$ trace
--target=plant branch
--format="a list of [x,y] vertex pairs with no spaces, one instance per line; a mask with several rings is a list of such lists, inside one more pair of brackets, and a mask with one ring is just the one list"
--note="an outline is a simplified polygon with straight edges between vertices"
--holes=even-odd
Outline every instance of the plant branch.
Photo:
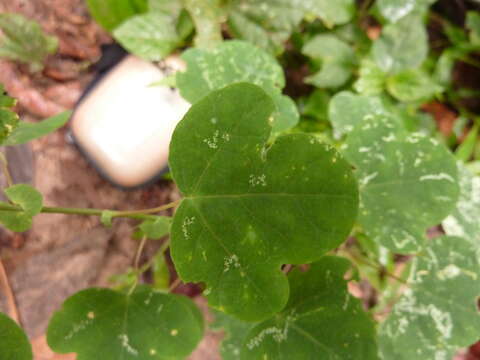
[[0,282],[1,286],[4,290],[11,318],[17,322],[21,326],[20,318],[16,304],[14,295],[8,279],[8,277],[2,261],[0,259]]
[[4,174],[6,179],[7,185],[9,187],[13,185],[13,180],[9,171],[8,164],[8,162],[3,152],[0,152],[0,159],[2,170]]
[[[102,216],[102,213],[106,211],[111,211],[111,218],[129,218],[143,220],[153,219],[155,217],[151,215],[176,206],[181,200],[179,200],[154,208],[141,210],[127,211],[119,211],[97,209],[75,208],[53,207],[43,207],[40,213],[69,214],[73,215],[96,216]],[[0,204],[0,211],[24,211],[20,206],[5,204]]]

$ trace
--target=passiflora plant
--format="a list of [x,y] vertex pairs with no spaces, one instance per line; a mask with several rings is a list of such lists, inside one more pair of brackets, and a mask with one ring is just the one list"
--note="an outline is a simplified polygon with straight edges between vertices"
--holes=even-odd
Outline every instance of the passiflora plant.
[[[419,106],[451,87],[443,59],[436,64],[429,61],[425,23],[432,0],[379,0],[370,9],[363,7],[358,12],[353,1],[293,0],[104,1],[88,0],[92,15],[130,51],[149,60],[158,60],[185,44],[195,44],[181,54],[187,69],[173,76],[171,83],[192,106],[174,132],[170,147],[169,163],[171,174],[183,197],[179,201],[143,211],[128,212],[99,209],[73,209],[44,206],[40,192],[25,184],[11,184],[3,191],[10,202],[0,203],[0,223],[14,231],[27,231],[39,213],[65,213],[100,217],[106,225],[118,217],[140,220],[136,235],[140,239],[139,252],[147,240],[167,237],[156,256],[162,260],[168,248],[180,281],[199,284],[217,320],[209,326],[226,332],[220,350],[224,359],[400,359],[451,360],[457,351],[474,343],[480,336],[479,296],[480,292],[480,181],[475,164],[476,133],[454,154],[449,143],[435,132],[433,121]],[[138,278],[152,264],[136,264],[132,281],[122,289],[89,288],[70,296],[51,318],[47,334],[48,345],[57,353],[77,353],[77,360],[106,359],[184,359],[196,348],[207,328],[201,312],[190,298],[174,294],[168,282],[162,286],[139,284]],[[4,94],[0,99],[1,144],[8,147],[29,141],[62,126],[69,117],[66,113],[34,125],[21,122],[11,109],[15,101]],[[282,92],[287,81],[279,61],[288,62],[284,47],[287,39],[298,55],[308,60],[311,74],[304,81],[312,85],[307,96],[291,98]],[[32,360],[30,345],[22,330],[5,315],[0,315],[0,359]],[[348,288],[359,279],[367,279],[378,294],[376,305],[366,309]],[[365,16],[375,16],[383,26],[381,36],[373,40],[364,35],[359,24]],[[470,45],[479,40],[478,13],[470,13]],[[173,217],[156,215],[168,208],[176,208]],[[441,235],[427,237],[427,230],[434,226]],[[400,268],[394,261],[399,253],[404,260]],[[225,33],[236,40],[223,40]]]

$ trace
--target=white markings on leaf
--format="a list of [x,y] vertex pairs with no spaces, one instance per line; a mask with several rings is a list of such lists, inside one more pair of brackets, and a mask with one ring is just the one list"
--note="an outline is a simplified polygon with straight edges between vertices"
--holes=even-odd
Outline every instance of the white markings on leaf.
[[438,174],[433,174],[425,175],[420,177],[420,181],[435,180],[445,180],[455,183],[455,181],[451,175],[444,173],[440,173]]
[[229,257],[225,257],[224,264],[224,272],[225,272],[229,271],[232,266],[235,268],[239,268],[240,266],[239,259],[237,255],[234,254]]
[[65,340],[69,340],[75,335],[79,332],[83,330],[87,327],[93,323],[93,318],[89,318],[91,317],[87,314],[88,319],[87,320],[83,320],[76,324],[74,324],[72,329],[64,338]]
[[188,231],[188,227],[194,223],[195,219],[195,217],[186,217],[183,222],[182,227],[182,232],[184,236],[185,239],[189,239],[190,237]]
[[437,274],[438,278],[441,280],[451,279],[456,277],[461,274],[462,270],[455,265],[454,264],[450,264],[443,269],[438,271]]
[[134,356],[138,356],[138,350],[137,350],[130,345],[128,336],[125,334],[120,334],[118,337],[121,342],[122,347],[130,354]]
[[264,187],[267,186],[266,179],[266,175],[264,174],[257,176],[251,174],[249,178],[249,184],[254,187],[256,186],[260,186]]
[[220,134],[218,130],[216,130],[211,138],[207,138],[202,141],[208,145],[209,148],[216,149],[218,148],[218,140],[219,134]]
[[173,336],[177,336],[178,334],[178,330],[176,329],[172,329],[170,333],[172,337]]
[[365,186],[372,180],[376,177],[378,176],[378,172],[374,172],[374,173],[367,175],[361,179],[360,178],[359,184],[360,182],[360,186]]

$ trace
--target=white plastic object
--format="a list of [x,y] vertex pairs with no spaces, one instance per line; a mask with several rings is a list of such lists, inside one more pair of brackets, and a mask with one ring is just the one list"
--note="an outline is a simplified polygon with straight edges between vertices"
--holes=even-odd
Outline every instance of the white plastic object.
[[[103,77],[78,105],[71,119],[72,134],[78,147],[104,176],[116,185],[125,188],[132,188],[140,186],[152,180],[167,167],[169,143],[175,127],[189,109],[190,104],[181,97],[177,90],[163,85],[151,85],[167,76],[167,71],[161,70],[158,66],[129,54]],[[180,71],[184,66],[179,57],[173,56],[164,60],[165,69]]]

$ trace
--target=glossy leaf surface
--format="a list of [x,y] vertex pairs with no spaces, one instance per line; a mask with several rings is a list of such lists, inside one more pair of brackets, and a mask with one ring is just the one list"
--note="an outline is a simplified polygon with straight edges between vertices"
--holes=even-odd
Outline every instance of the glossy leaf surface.
[[0,312],[0,359],[5,360],[32,360],[33,358],[32,349],[29,341],[26,335],[20,327],[11,319],[6,315]]
[[452,211],[458,198],[459,192],[455,159],[449,151],[435,140],[418,133],[410,134],[394,119],[388,116],[380,115],[370,117],[360,122],[349,135],[346,142],[345,155],[356,168],[356,174],[359,182],[361,203],[358,220],[372,240],[396,252],[403,253],[418,252],[425,244],[425,233],[427,228],[438,224]]
[[397,302],[387,320],[380,327],[379,342],[383,359],[409,360],[414,359],[452,359],[459,349],[470,345],[478,340],[478,330],[480,326],[480,315],[477,302],[480,294],[480,261],[478,249],[467,240],[462,238],[445,236],[431,240],[425,252],[413,259],[411,276],[408,281],[409,285],[402,296]]
[[194,103],[209,93],[210,91],[220,89],[230,84],[241,82],[250,82],[263,88],[274,100],[276,107],[276,111],[273,115],[273,126],[274,132],[280,132],[294,126],[298,121],[299,116],[295,103],[288,97],[281,94],[281,90],[285,85],[285,78],[281,67],[274,57],[251,44],[241,41],[228,41],[211,50],[201,49],[188,49],[181,57],[188,63],[186,72],[177,74],[177,84],[183,97],[190,102]]
[[76,352],[78,360],[89,360],[97,358],[100,353],[104,360],[133,359],[184,359],[197,345],[203,335],[204,328],[202,316],[195,304],[187,297],[155,291],[141,286],[130,295],[107,289],[96,288],[88,289],[75,294],[66,300],[61,309],[54,314],[50,322],[47,333],[47,340],[50,347],[58,353]]
[[254,85],[241,83],[213,92],[193,106],[175,130],[170,148],[170,166],[174,179],[185,197],[176,212],[172,226],[172,255],[178,272],[184,281],[206,282],[210,305],[247,320],[261,320],[282,309],[288,299],[288,283],[280,268],[283,263],[307,263],[316,260],[327,251],[336,247],[347,237],[356,216],[357,187],[349,164],[332,148],[319,142],[315,137],[304,134],[279,136],[270,148],[266,144],[271,132],[270,118],[275,105],[262,89]]

